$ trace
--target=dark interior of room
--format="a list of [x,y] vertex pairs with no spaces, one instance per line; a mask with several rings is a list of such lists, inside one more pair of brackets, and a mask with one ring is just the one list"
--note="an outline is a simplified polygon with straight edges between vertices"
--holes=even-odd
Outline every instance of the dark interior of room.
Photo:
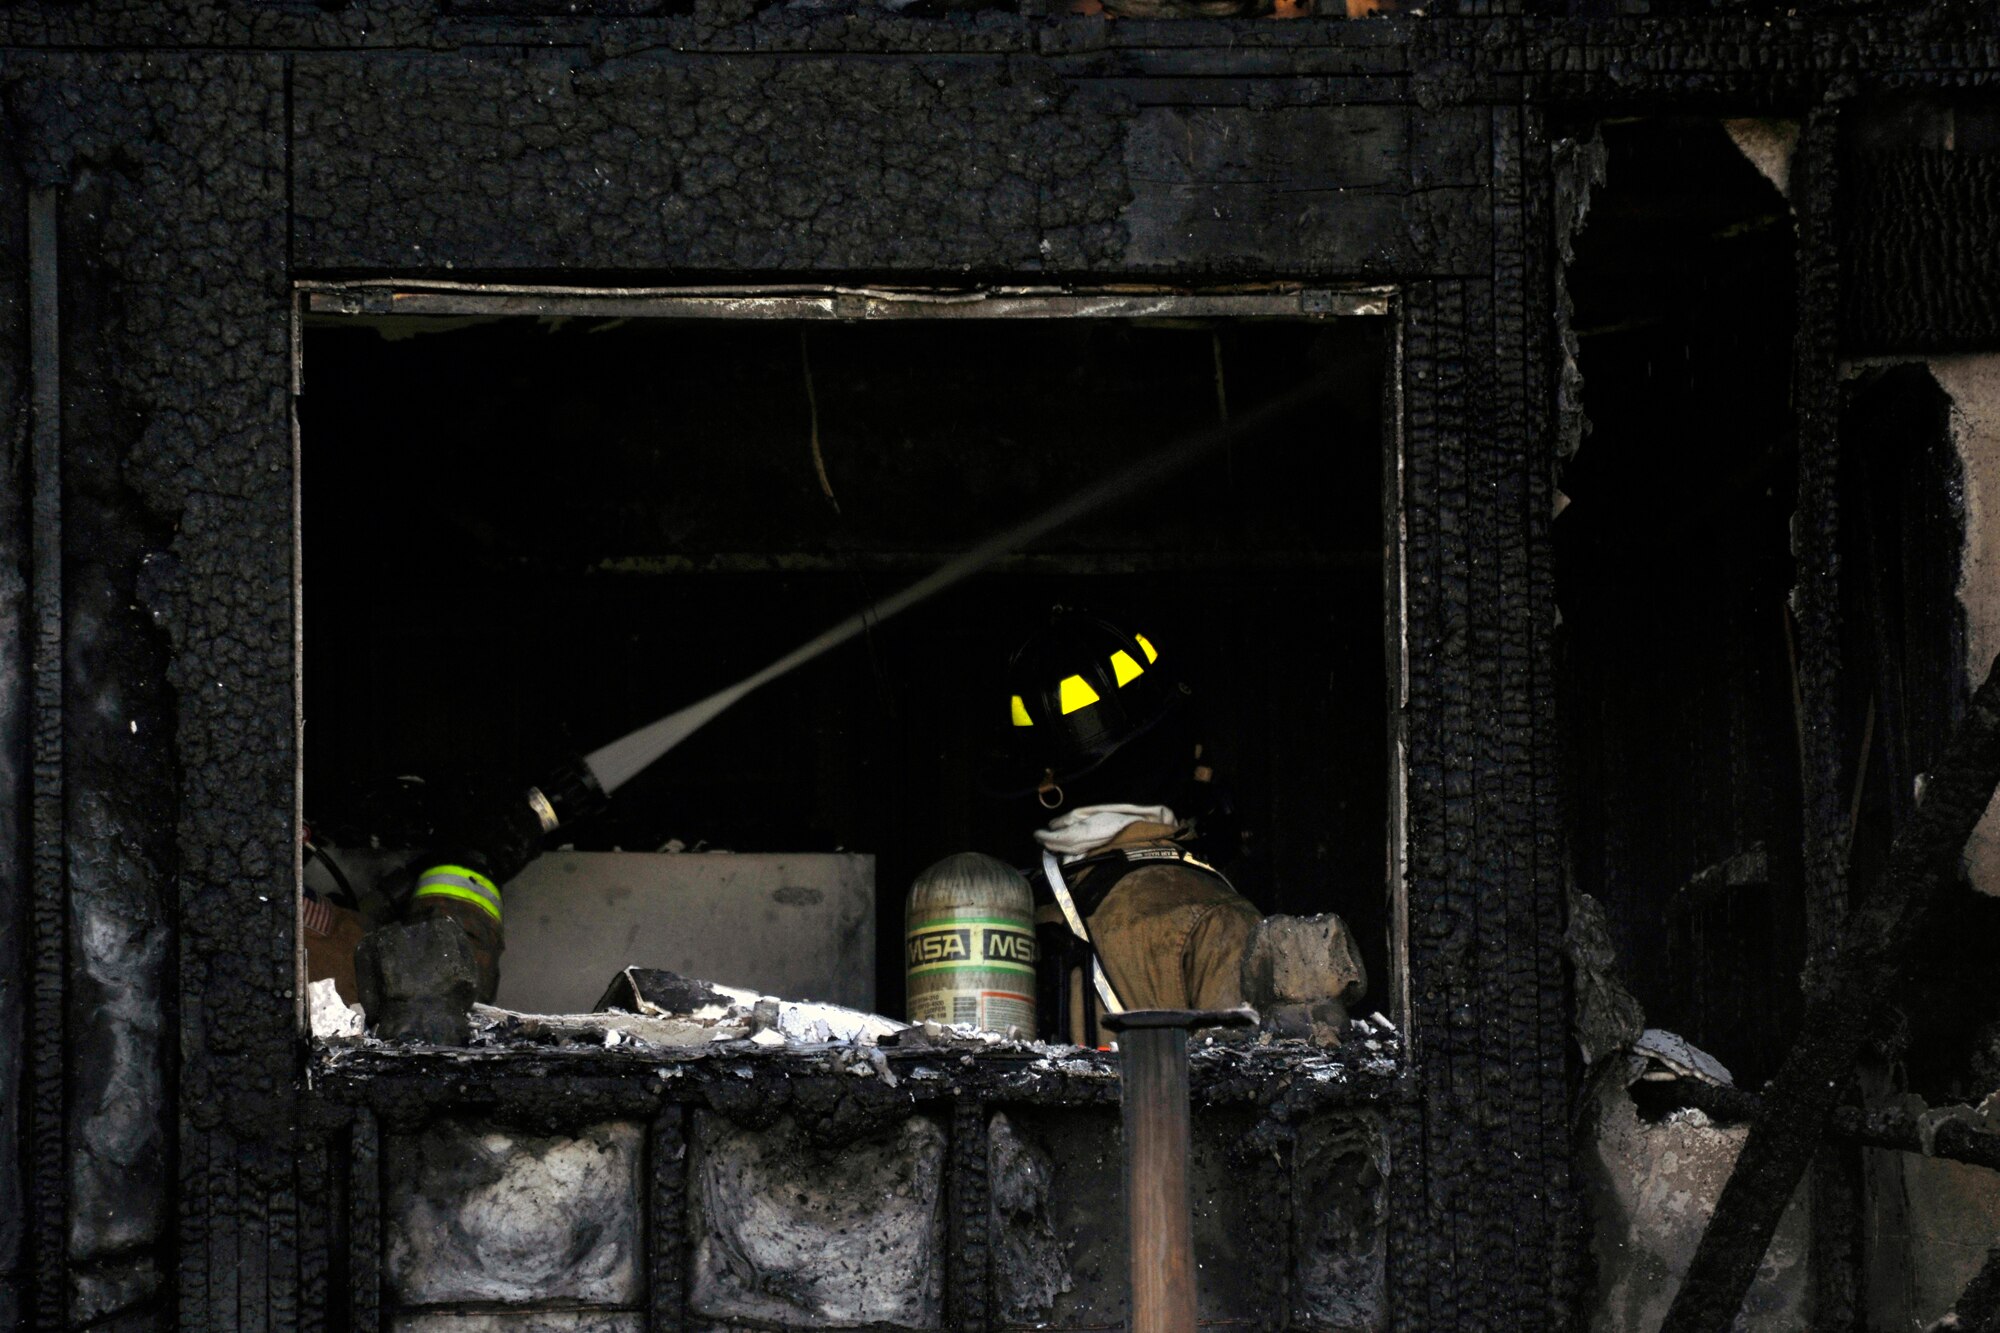
[[1720,121],[1656,119],[1602,125],[1607,180],[1594,191],[1568,276],[1589,431],[1559,477],[1569,503],[1555,523],[1566,729],[1577,886],[1605,903],[1625,978],[1652,1026],[1675,1031],[1722,1060],[1742,1086],[1756,1087],[1773,1071],[1800,1019],[1803,928],[1798,729],[1787,594],[1795,579],[1788,531],[1794,506],[1796,448],[1790,392],[1796,235],[1786,200],[1735,145]]
[[981,796],[978,780],[1005,725],[1007,656],[1056,603],[1087,607],[1142,630],[1195,691],[1209,754],[1241,813],[1242,847],[1225,871],[1264,912],[1341,912],[1356,930],[1375,988],[1365,1007],[1387,1007],[1385,832],[1389,770],[1383,666],[1383,321],[908,320],[840,325],[772,321],[331,320],[307,327],[301,412],[306,806],[315,834],[338,845],[415,845],[427,830],[422,787],[509,786],[724,686],[1000,528],[1230,412],[1241,413],[1315,375],[1332,374],[1335,392],[1129,502],[1072,526],[759,691],[621,790],[607,812],[556,837],[584,849],[860,850],[877,856],[877,1009],[901,1012],[901,898],[916,871],[947,853],[975,848],[1027,865],[1037,808]]

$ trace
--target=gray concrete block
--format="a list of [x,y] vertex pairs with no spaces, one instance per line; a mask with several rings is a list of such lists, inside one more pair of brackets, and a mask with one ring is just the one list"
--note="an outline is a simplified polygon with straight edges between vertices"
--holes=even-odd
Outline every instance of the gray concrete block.
[[1306,917],[1270,916],[1257,923],[1247,943],[1240,968],[1243,998],[1259,1011],[1266,1026],[1281,1036],[1308,1038],[1322,1045],[1338,1045],[1348,1017],[1347,1006],[1358,1002],[1366,993],[1367,978],[1360,954],[1344,921],[1334,914]]
[[496,1004],[520,1012],[561,1013],[590,1011],[618,971],[628,966],[663,969],[789,999],[821,1000],[867,1011],[875,1006],[875,858],[857,854],[658,854],[554,852],[543,855],[503,888],[507,945]]
[[642,1227],[638,1174],[644,1132],[637,1123],[612,1122],[590,1127],[575,1137],[532,1137],[465,1123],[435,1123],[416,1134],[391,1136],[386,1151],[389,1228],[387,1262],[391,1291],[403,1306],[471,1302],[518,1303],[547,1300],[605,1304],[632,1304],[642,1295],[638,1256]]
[[830,1148],[811,1142],[785,1118],[766,1130],[745,1130],[706,1113],[697,1117],[690,1168],[691,1224],[694,1242],[691,1307],[699,1319],[840,1328],[878,1326],[927,1331],[941,1326],[945,1238],[942,1203],[945,1133],[932,1120],[914,1116],[875,1138]]

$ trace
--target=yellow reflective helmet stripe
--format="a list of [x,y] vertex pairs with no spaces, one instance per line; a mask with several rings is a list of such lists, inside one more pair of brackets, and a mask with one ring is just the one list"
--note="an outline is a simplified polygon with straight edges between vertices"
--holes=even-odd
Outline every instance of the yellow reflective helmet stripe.
[[1013,695],[1011,701],[1011,713],[1013,725],[1017,727],[1029,727],[1033,725],[1033,720],[1027,711],[1022,695]]
[[1059,686],[1059,701],[1061,714],[1066,715],[1099,702],[1101,698],[1094,688],[1079,675],[1073,675],[1062,680]]
[[436,897],[468,902],[478,906],[497,921],[501,919],[501,893],[489,878],[467,867],[455,865],[438,865],[422,871],[413,898]]
[[1110,661],[1118,686],[1122,687],[1143,673],[1143,668],[1139,666],[1129,653],[1121,649],[1111,654]]
[[1146,655],[1149,664],[1157,662],[1158,658],[1157,651],[1148,639],[1142,634],[1137,634],[1133,636]]
[[417,891],[415,898],[446,898],[464,901],[477,906],[497,921],[502,920],[500,907],[474,891],[450,885],[431,885]]
[[425,869],[419,876],[419,888],[432,883],[451,883],[482,891],[498,899],[499,889],[488,877],[469,867],[451,864],[439,864]]

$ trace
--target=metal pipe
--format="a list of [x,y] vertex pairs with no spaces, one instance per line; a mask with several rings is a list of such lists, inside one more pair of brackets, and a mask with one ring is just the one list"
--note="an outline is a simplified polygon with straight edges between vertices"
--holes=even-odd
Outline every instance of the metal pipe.
[[1104,1016],[1103,1025],[1118,1034],[1130,1274],[1130,1333],[1195,1333],[1197,1321],[1196,1264],[1192,1235],[1192,1205],[1188,1169],[1191,1136],[1187,1036],[1196,1027],[1253,1025],[1257,1018],[1253,1010],[1224,1011],[1142,1010]]

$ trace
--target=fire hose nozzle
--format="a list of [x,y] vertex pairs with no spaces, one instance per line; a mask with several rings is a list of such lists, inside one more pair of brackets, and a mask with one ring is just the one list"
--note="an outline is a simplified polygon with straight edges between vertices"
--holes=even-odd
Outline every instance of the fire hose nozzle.
[[586,762],[580,758],[573,758],[560,766],[545,782],[527,789],[528,802],[541,824],[545,834],[603,808],[608,802],[608,795]]

